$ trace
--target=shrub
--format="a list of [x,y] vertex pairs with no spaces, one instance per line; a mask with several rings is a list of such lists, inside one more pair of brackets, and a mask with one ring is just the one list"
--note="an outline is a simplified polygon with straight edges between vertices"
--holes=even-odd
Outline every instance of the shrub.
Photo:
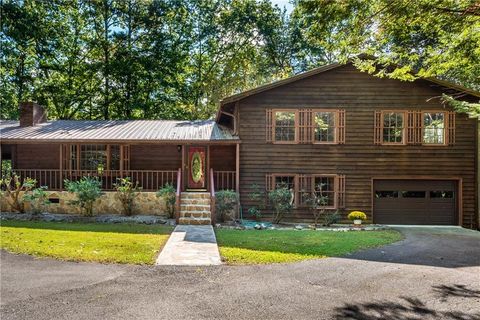
[[166,183],[162,188],[157,191],[156,196],[158,197],[162,197],[164,198],[169,218],[173,218],[174,216],[175,211],[176,195],[176,191],[173,185],[169,183]]
[[[215,203],[216,207],[216,211],[218,215],[220,221],[225,221],[228,214],[234,210],[236,206],[238,201],[238,197],[236,192],[231,190],[223,190],[215,193],[216,201]],[[233,217],[231,216],[228,218],[233,219]]]
[[36,180],[27,177],[22,182],[20,177],[15,174],[12,175],[8,174],[0,180],[0,186],[3,190],[1,195],[6,197],[5,198],[10,207],[15,211],[21,213],[25,213],[25,195],[34,188],[36,184]]
[[268,193],[268,197],[271,203],[272,207],[274,211],[273,218],[273,223],[279,223],[283,218],[286,214],[290,213],[293,207],[292,202],[292,194],[288,187],[280,185],[279,187],[273,190]]
[[308,210],[312,212],[314,217],[314,229],[317,229],[318,222],[321,216],[324,216],[324,220],[325,222],[326,207],[328,204],[329,196],[324,194],[323,190],[324,184],[319,184],[316,192],[307,193],[303,193],[303,200],[305,205],[307,206]]
[[31,190],[31,192],[27,193],[24,197],[25,200],[30,202],[31,209],[32,213],[36,214],[40,213],[44,210],[46,206],[50,204],[46,190],[47,190],[47,186],[41,186],[41,187]]
[[323,222],[325,226],[329,226],[340,221],[341,219],[341,217],[339,212],[338,210],[336,211],[332,211],[324,213]]
[[347,216],[349,220],[366,220],[367,218],[366,214],[364,212],[358,211],[353,211]]
[[128,216],[130,216],[134,213],[135,205],[135,200],[138,196],[140,191],[141,191],[141,187],[138,186],[138,181],[134,184],[131,180],[129,176],[125,178],[121,178],[117,179],[118,182],[114,185],[116,192],[116,196],[122,204],[123,213]]
[[101,188],[101,182],[97,178],[91,177],[83,177],[77,181],[72,181],[66,180],[64,181],[67,191],[76,195],[77,199],[69,202],[71,204],[80,206],[82,213],[87,216],[93,216],[93,206],[95,201],[102,195]]
[[252,184],[251,189],[252,190],[248,195],[249,198],[254,205],[249,208],[248,211],[249,215],[253,216],[256,220],[257,219],[261,217],[261,210],[265,209],[265,192],[261,190],[259,186],[255,184]]

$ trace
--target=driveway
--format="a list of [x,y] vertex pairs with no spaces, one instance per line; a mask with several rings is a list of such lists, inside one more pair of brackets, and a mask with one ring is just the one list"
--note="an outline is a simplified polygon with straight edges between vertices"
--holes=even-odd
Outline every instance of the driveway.
[[37,260],[24,255],[1,254],[1,319],[242,319],[462,319],[467,320],[480,319],[480,233],[456,228],[401,228],[406,238],[401,242],[339,258],[330,258],[299,263],[261,266],[152,267],[70,263],[47,259]]

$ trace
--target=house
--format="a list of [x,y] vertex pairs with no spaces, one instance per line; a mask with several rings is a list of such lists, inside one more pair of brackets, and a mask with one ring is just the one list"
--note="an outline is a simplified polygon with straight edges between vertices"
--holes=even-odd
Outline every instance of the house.
[[327,197],[329,210],[338,210],[343,214],[353,210],[361,210],[367,213],[370,222],[393,224],[460,225],[476,229],[478,218],[478,182],[476,177],[478,121],[461,114],[442,104],[439,98],[442,93],[463,92],[465,101],[478,101],[479,93],[436,79],[422,79],[411,82],[380,78],[358,71],[351,63],[329,65],[222,99],[215,121],[192,121],[133,120],[129,121],[46,121],[41,107],[35,104],[22,104],[20,121],[1,121],[1,159],[11,161],[14,171],[24,177],[33,177],[53,190],[63,191],[63,179],[76,179],[85,175],[98,175],[105,190],[110,190],[118,177],[129,176],[140,184],[145,192],[153,192],[168,182],[177,187],[177,210],[179,223],[210,223],[215,191],[229,189],[239,192],[243,214],[254,204],[249,196],[254,184],[269,192],[280,184],[287,184],[293,193],[294,209],[288,221],[312,220],[303,200],[305,194],[315,192]]

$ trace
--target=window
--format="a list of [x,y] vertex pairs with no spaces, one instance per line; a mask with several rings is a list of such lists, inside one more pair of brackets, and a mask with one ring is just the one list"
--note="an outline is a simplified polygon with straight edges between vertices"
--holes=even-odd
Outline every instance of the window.
[[69,145],[66,158],[71,169],[88,170],[102,172],[105,170],[120,170],[120,145],[96,145],[84,144],[82,145]]
[[280,176],[275,176],[274,179],[275,186],[274,184],[275,189],[280,188],[285,188],[285,187],[289,189],[291,193],[291,203],[294,204],[295,202],[295,194],[296,188],[295,179],[295,175],[288,175],[282,176],[284,175]]
[[313,189],[319,206],[324,207],[335,207],[335,177],[329,177],[315,176],[313,180],[314,184]]
[[424,112],[423,115],[423,144],[445,144],[445,113],[441,112]]
[[265,125],[266,141],[269,143],[309,144],[320,144],[324,143],[337,144],[345,144],[345,110],[339,110],[303,109],[285,110],[266,109],[266,127]]
[[454,192],[452,191],[430,191],[430,198],[434,198],[445,199],[450,198],[448,199],[454,198]]
[[323,112],[314,112],[314,142],[336,142],[336,119],[335,112],[321,111]]
[[397,191],[376,191],[375,193],[375,197],[378,198],[398,198],[399,196],[399,192]]
[[424,191],[401,191],[401,194],[403,198],[425,198],[426,196],[426,192]]
[[404,113],[400,112],[383,112],[382,135],[382,142],[385,144],[402,144],[404,137]]
[[275,142],[295,142],[296,138],[296,111],[276,111],[274,117],[275,123],[274,121]]

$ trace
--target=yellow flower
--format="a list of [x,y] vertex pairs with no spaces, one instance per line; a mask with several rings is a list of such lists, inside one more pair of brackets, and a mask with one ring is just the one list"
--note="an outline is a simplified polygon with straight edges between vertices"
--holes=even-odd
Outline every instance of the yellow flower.
[[347,216],[349,220],[366,220],[367,218],[366,214],[364,212],[358,211],[353,211]]

